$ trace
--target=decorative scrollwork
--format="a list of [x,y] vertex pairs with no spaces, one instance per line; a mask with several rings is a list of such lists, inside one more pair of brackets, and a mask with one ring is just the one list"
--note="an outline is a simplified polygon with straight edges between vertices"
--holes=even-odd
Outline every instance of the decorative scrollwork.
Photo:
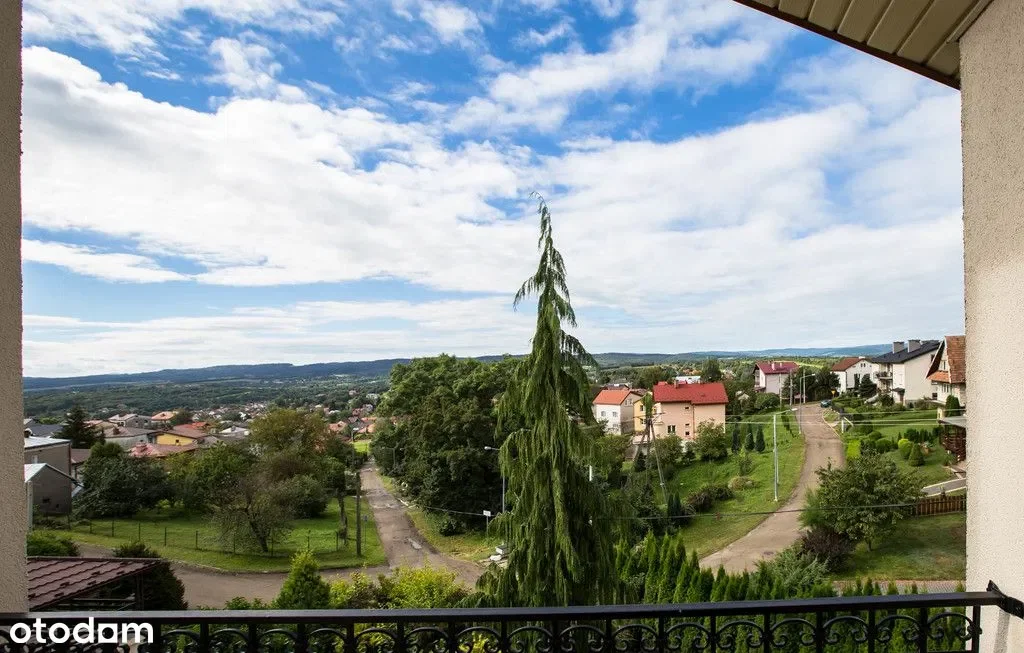
[[[833,646],[843,641],[848,641],[858,644],[862,644],[868,642],[870,638],[869,626],[866,620],[856,615],[841,615],[825,622],[822,628],[823,640],[826,645]],[[840,631],[845,626],[847,631],[844,638]]]
[[875,641],[885,644],[891,642],[895,636],[901,622],[905,625],[899,631],[904,642],[910,644],[917,643],[922,635],[920,631],[920,627],[916,619],[906,615],[895,614],[887,616],[877,622],[875,630]]
[[337,628],[325,627],[317,627],[308,634],[309,649],[311,653],[338,653],[343,650],[344,646],[347,642],[347,636],[345,632]]
[[539,653],[553,653],[554,647],[554,637],[550,631],[542,627],[529,625],[518,627],[508,634],[508,653],[525,653],[529,651]]
[[658,650],[658,635],[656,630],[649,625],[637,623],[623,625],[612,632],[612,641],[614,645],[614,650],[620,653],[651,653]]
[[162,653],[199,653],[200,649],[199,634],[196,630],[184,628],[173,629],[163,633],[161,640]]
[[382,627],[375,626],[358,631],[355,638],[357,650],[361,653],[392,653],[396,650],[397,636],[393,630]]
[[[739,643],[745,641],[747,648],[755,648],[762,647],[766,635],[763,628],[755,622],[747,619],[738,619],[726,623],[720,626],[716,635],[716,641],[719,649],[728,653],[736,651]],[[749,630],[744,637],[741,632],[745,628]]]
[[[603,653],[605,646],[606,634],[600,629],[591,625],[573,625],[562,630],[559,635],[559,648],[562,653]],[[583,643],[582,647],[577,646],[577,643]]]
[[505,649],[499,632],[493,628],[484,626],[470,626],[459,631],[455,635],[458,651],[462,653],[499,653]]
[[813,646],[817,640],[817,630],[815,625],[807,619],[796,617],[789,617],[781,620],[770,626],[767,634],[771,647],[778,649],[788,649],[791,645],[791,641],[800,646]]
[[405,644],[406,650],[415,653],[445,653],[448,649],[448,643],[449,635],[443,628],[436,626],[419,626],[408,631],[405,635]]
[[961,613],[947,611],[934,616],[927,621],[927,635],[932,641],[945,643],[952,646],[955,642],[966,643],[973,638],[977,626],[972,619]]
[[244,653],[246,650],[247,634],[241,630],[236,628],[221,628],[221,629],[211,632],[209,637],[210,643],[210,650],[214,653]]
[[665,630],[665,650],[671,653],[686,651],[696,653],[710,649],[714,638],[712,631],[701,623],[689,621],[673,624]]

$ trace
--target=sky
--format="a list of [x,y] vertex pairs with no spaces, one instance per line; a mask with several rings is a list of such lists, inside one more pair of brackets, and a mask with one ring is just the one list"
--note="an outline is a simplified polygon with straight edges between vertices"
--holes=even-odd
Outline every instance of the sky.
[[28,376],[64,376],[240,363],[345,361],[439,354],[475,355],[528,352],[534,322],[530,305],[513,310],[512,296],[537,263],[536,191],[548,201],[579,321],[576,333],[591,352],[655,352],[853,345],[963,333],[963,286],[959,95],[946,87],[724,0],[105,0],[100,2],[24,0],[23,175],[24,371]]

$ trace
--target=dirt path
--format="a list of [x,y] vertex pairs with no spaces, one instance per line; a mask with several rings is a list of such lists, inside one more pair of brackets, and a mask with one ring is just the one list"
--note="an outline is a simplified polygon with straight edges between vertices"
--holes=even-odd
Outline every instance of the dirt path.
[[417,567],[429,565],[438,568],[451,569],[463,583],[472,588],[484,570],[482,566],[470,561],[456,559],[439,553],[423,539],[411,521],[404,505],[388,492],[377,473],[376,467],[371,464],[363,468],[361,475],[363,492],[372,509],[379,536],[391,567]]
[[[701,562],[702,566],[716,568],[721,564],[727,572],[736,573],[754,569],[758,561],[772,556],[798,540],[800,527],[797,512],[780,512],[770,516],[746,535],[723,549],[704,558]],[[800,408],[798,416],[801,422],[805,439],[805,459],[800,478],[791,498],[782,506],[781,510],[795,510],[804,507],[806,490],[817,486],[816,470],[827,465],[830,460],[838,465],[844,463],[844,448],[838,435],[822,420],[822,409],[817,404],[809,405]]]

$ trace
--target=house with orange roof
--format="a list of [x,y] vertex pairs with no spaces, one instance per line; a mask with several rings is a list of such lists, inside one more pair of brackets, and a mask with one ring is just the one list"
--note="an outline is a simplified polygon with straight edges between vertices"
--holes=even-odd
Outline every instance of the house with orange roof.
[[604,388],[592,402],[592,409],[595,419],[604,423],[606,433],[619,435],[632,433],[634,429],[634,405],[642,400],[643,394],[637,390],[626,388]]
[[834,375],[838,378],[839,382],[838,393],[844,393],[856,389],[862,379],[866,376],[870,379],[872,370],[872,363],[865,357],[845,357],[831,367],[831,369]]
[[653,424],[655,436],[676,435],[685,441],[693,440],[696,436],[698,425],[705,423],[725,424],[728,395],[723,383],[680,383],[660,382],[652,388],[654,404],[654,417]]
[[966,338],[963,334],[956,336],[945,336],[942,340],[928,370],[928,379],[931,383],[932,389],[932,399],[940,403],[944,404],[949,396],[955,396],[962,407],[966,407]]

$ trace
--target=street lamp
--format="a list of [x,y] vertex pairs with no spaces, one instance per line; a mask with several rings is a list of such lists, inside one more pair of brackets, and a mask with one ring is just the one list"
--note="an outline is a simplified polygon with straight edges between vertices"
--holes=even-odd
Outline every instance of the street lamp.
[[[505,501],[506,489],[506,481],[504,473],[499,462],[499,471],[501,475],[502,485],[501,508],[501,512],[504,513],[506,509]],[[485,445],[484,447],[484,451],[499,452],[501,449]]]

